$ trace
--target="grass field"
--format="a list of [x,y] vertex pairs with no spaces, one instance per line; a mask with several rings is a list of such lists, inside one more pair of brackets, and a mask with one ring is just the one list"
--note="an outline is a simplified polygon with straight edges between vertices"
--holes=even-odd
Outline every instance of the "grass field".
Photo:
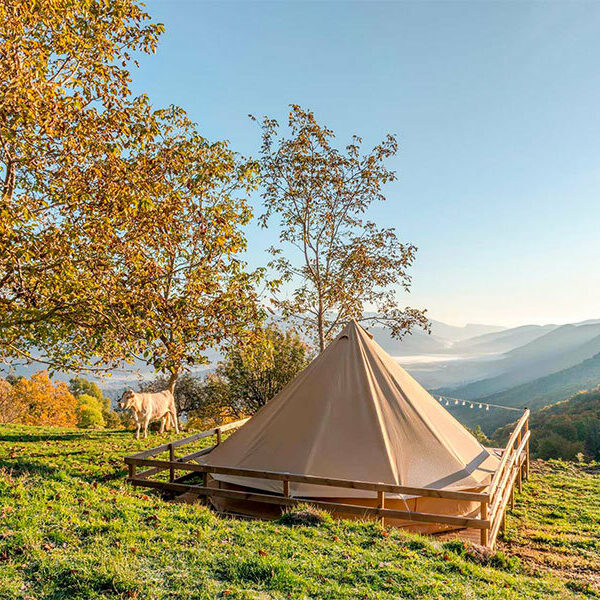
[[283,522],[257,522],[218,517],[205,507],[172,503],[124,484],[123,456],[166,440],[153,436],[145,442],[135,442],[130,432],[87,432],[47,428],[0,426],[0,598],[33,600],[73,598],[248,599],[296,598],[327,599],[470,598],[503,599],[556,598],[600,598],[600,476],[593,467],[537,463],[513,514],[509,514],[506,540],[501,541],[498,553],[482,558],[459,541],[444,542],[381,528],[380,524],[326,521],[314,526],[287,525]]

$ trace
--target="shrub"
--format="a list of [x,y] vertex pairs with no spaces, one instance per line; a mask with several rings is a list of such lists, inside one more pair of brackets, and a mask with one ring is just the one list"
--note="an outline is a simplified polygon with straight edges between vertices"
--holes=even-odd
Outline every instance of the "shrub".
[[81,394],[78,399],[78,427],[83,428],[103,428],[105,425],[105,421],[102,413],[103,407],[101,401],[95,397],[87,394]]
[[[94,409],[92,411],[87,408],[78,410],[79,423],[82,419],[81,414],[86,413],[82,421],[92,423],[89,425],[82,425],[78,423],[79,427],[100,427],[119,428],[122,424],[121,419],[117,413],[111,408],[111,403],[110,398],[106,397],[97,384],[77,375],[69,381],[69,388],[71,392],[78,400],[82,404],[88,405]],[[101,419],[98,419],[97,408],[100,408]],[[85,397],[84,401],[81,400]]]
[[584,441],[571,441],[566,439],[557,433],[551,432],[548,436],[539,440],[537,454],[539,457],[544,459],[557,458],[569,460],[574,460],[579,452],[580,454],[585,448]]
[[[243,345],[235,344],[228,348],[224,359],[219,362],[214,372],[208,374],[195,391],[195,400],[190,406],[189,416],[195,426],[206,427],[252,415],[266,404],[307,366],[311,357],[309,349],[300,336],[293,329],[283,330],[272,324],[258,331],[251,344]],[[176,396],[180,392],[176,388]]]

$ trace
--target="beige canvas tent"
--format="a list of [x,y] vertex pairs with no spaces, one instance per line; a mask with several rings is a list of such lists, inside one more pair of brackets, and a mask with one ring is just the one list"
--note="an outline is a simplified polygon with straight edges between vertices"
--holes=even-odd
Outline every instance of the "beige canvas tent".
[[[498,459],[485,448],[419,384],[376,344],[369,333],[353,321],[342,332],[305,370],[249,421],[200,461],[211,465],[290,473],[452,491],[484,491],[498,466]],[[411,511],[477,517],[480,503],[430,497],[389,494],[385,507]],[[289,494],[292,498],[319,499],[347,504],[375,506],[378,499],[373,491],[290,483]],[[211,485],[233,489],[249,489],[281,494],[281,481],[215,474]],[[211,498],[218,508],[252,514],[271,514],[280,507],[223,498]],[[431,532],[444,526],[402,521],[388,523]]]

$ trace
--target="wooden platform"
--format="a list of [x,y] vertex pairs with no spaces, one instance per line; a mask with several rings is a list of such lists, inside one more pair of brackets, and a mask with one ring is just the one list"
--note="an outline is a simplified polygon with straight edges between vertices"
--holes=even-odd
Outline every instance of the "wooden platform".
[[[448,541],[458,539],[468,542],[475,545],[480,545],[480,530],[466,528],[463,529],[440,533],[432,534],[432,537],[440,541]],[[185,504],[196,504],[194,503],[206,504],[205,498],[197,493],[193,492],[186,492],[175,497],[171,502]],[[217,514],[235,519],[248,520],[269,520],[259,515],[254,516],[225,512],[220,512]]]

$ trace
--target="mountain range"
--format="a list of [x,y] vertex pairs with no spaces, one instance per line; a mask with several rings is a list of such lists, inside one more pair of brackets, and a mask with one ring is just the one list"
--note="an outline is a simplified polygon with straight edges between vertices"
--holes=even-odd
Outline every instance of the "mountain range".
[[[579,391],[592,388],[600,384],[600,320],[588,320],[583,322],[563,325],[529,325],[489,332],[466,339],[452,340],[438,336],[438,347],[444,347],[434,355],[407,356],[401,352],[394,353],[398,361],[424,385],[434,393],[450,397],[520,408],[527,406],[534,410],[563,399]],[[464,406],[450,402],[449,409],[468,426],[480,425],[487,434],[515,419],[514,412],[497,409],[486,411],[470,409],[471,403]],[[389,347],[393,352],[397,347]]]
[[[370,328],[375,340],[423,385],[434,393],[467,400],[477,400],[508,406],[538,408],[566,397],[581,390],[597,386],[600,382],[600,318],[564,325],[527,325],[511,328],[491,325],[471,324],[460,327],[433,320],[430,334],[419,329],[399,340],[392,338],[388,330],[376,326]],[[108,395],[115,397],[127,387],[136,387],[140,381],[151,379],[154,375],[147,365],[136,363],[106,379],[96,380]],[[449,408],[468,426],[480,425],[488,433],[512,420],[515,413],[498,409],[488,411],[472,410],[451,404]],[[36,364],[17,367],[15,374],[27,376],[45,367]],[[210,355],[211,364],[200,368],[195,372],[200,375],[218,360],[219,354]],[[10,370],[0,365],[0,376]],[[71,374],[64,374],[56,379],[68,380]]]

